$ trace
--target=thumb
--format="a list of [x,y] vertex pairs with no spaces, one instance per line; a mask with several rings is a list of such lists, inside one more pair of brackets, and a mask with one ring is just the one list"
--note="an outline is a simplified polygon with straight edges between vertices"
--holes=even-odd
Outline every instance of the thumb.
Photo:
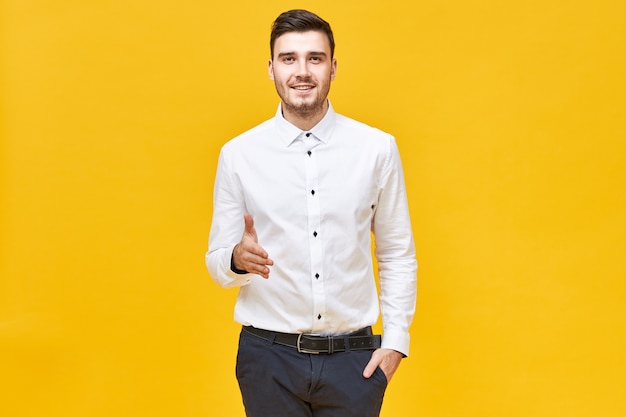
[[244,223],[245,225],[244,234],[250,235],[254,240],[256,242],[258,242],[256,231],[254,227],[254,221],[252,217],[249,213],[245,213],[244,216]]
[[366,378],[370,378],[374,373],[379,365],[379,361],[373,357],[372,357],[369,362],[365,368],[363,372],[363,377]]

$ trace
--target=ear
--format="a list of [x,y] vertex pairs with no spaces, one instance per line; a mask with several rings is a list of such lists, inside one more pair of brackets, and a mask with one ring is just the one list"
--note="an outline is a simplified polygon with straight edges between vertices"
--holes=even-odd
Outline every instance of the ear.
[[334,80],[336,75],[337,67],[337,60],[333,58],[331,66],[331,80]]
[[274,76],[273,65],[272,59],[271,58],[268,62],[268,70],[269,78],[272,80],[274,80]]

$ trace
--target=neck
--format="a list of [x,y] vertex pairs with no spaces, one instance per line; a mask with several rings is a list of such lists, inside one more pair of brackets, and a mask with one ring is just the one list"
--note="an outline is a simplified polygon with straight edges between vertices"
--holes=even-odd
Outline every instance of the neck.
[[321,121],[328,111],[328,102],[326,99],[323,105],[315,109],[297,109],[287,106],[283,101],[282,106],[282,113],[284,118],[295,126],[302,130],[310,130]]

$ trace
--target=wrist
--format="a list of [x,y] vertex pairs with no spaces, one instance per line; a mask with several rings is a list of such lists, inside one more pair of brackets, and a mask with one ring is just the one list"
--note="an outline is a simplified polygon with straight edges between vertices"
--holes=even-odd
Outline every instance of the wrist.
[[231,256],[230,268],[232,272],[236,273],[237,274],[246,274],[249,272],[248,271],[241,269],[237,268],[235,262],[235,250],[237,249],[238,245],[236,245],[233,249]]

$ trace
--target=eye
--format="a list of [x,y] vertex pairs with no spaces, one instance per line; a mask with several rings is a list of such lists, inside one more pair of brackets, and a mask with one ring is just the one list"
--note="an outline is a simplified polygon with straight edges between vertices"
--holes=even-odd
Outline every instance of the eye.
[[284,57],[283,60],[284,63],[292,63],[296,60],[292,57],[288,56],[286,57]]
[[321,57],[317,56],[312,56],[310,59],[310,61],[314,63],[318,63],[322,61]]

